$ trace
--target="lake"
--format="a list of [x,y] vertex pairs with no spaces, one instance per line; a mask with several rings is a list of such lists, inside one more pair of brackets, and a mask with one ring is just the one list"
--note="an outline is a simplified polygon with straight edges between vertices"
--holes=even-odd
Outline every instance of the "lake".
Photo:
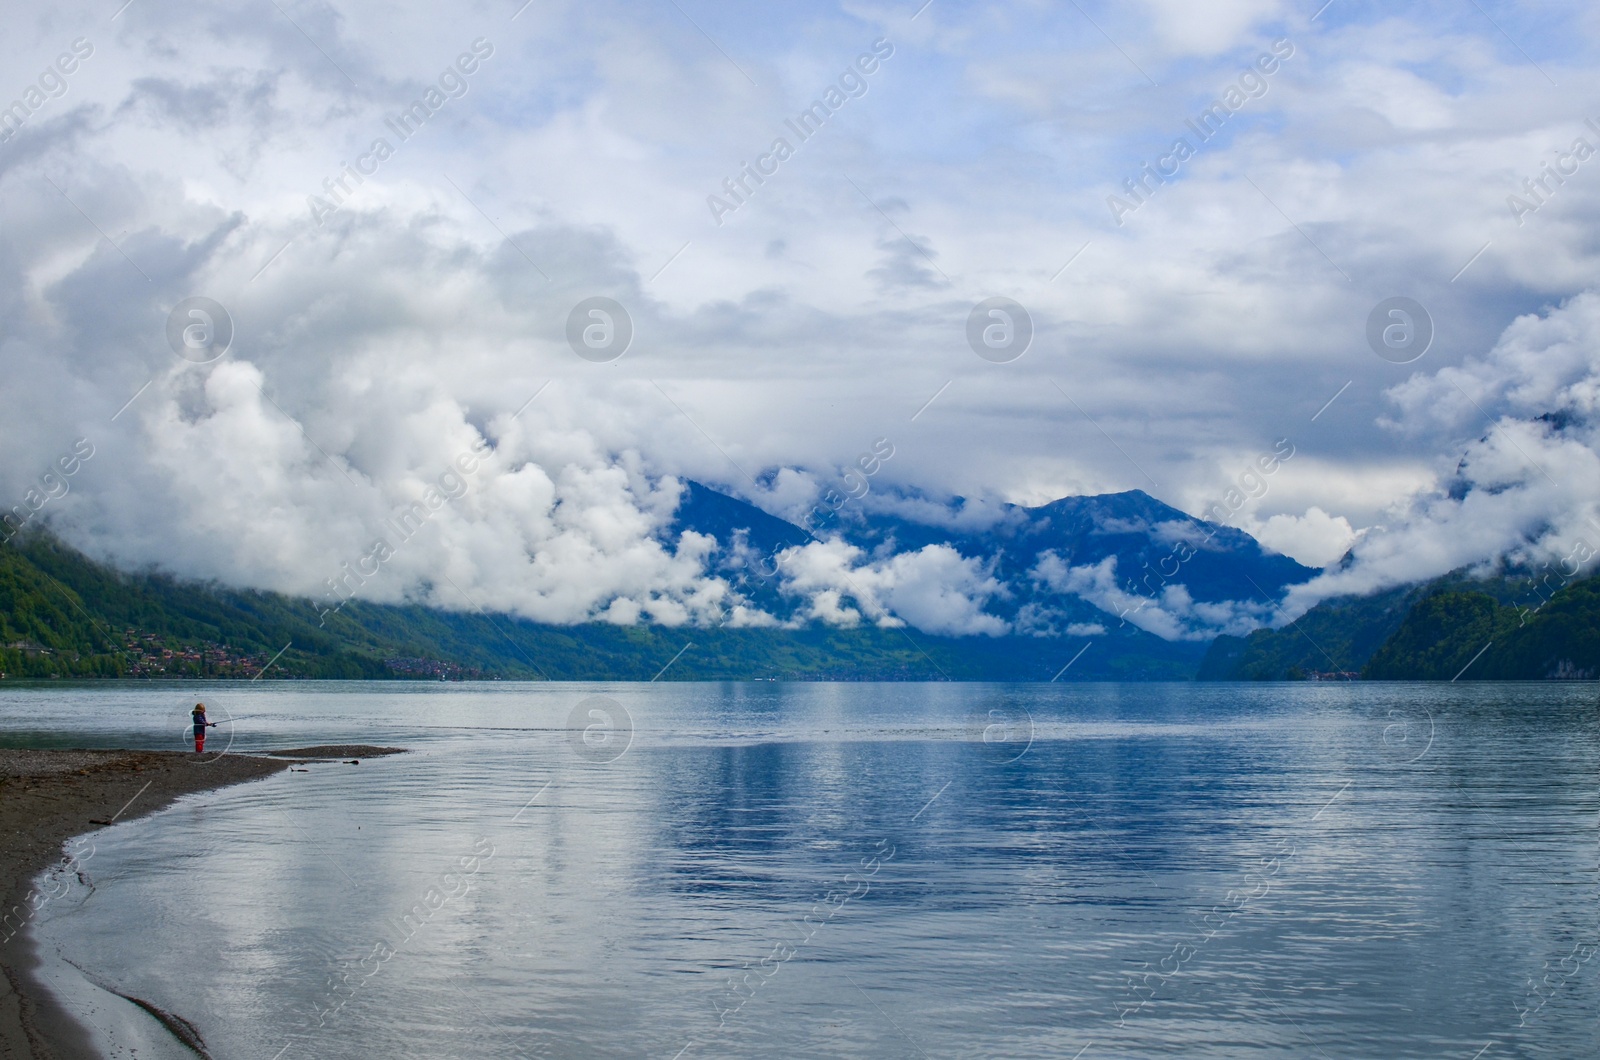
[[1600,1051],[1600,715],[1595,684],[700,684],[283,684],[11,687],[0,690],[0,742],[183,749],[189,708],[203,698],[217,721],[207,753],[351,742],[407,746],[411,754],[329,764],[202,796],[95,833],[85,882],[45,908],[35,932],[48,953],[193,1022],[218,1058],[371,1057],[1153,1057],[1571,1057]]

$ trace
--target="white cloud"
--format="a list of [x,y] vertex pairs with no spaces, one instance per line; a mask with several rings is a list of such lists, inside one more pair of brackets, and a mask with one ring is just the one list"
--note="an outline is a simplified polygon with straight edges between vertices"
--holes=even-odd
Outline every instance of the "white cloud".
[[[956,636],[1005,634],[1009,628],[1005,621],[982,610],[988,601],[1004,594],[1005,590],[975,559],[965,558],[946,545],[930,545],[914,552],[900,553],[885,561],[862,563],[863,551],[835,539],[789,549],[779,557],[786,576],[784,590],[803,595],[811,601],[807,617],[835,625],[854,626],[865,618],[887,628],[908,623],[928,633]],[[855,606],[843,601],[848,596]]]
[[[1313,25],[1272,0],[1087,8],[1162,91],[1072,12],[1033,3],[933,7],[914,24],[900,7],[718,12],[714,34],[756,86],[668,6],[541,4],[518,16],[480,2],[433,10],[356,1],[296,14],[316,48],[272,9],[142,0],[112,24],[87,0],[70,0],[39,20],[13,20],[0,44],[3,104],[84,25],[97,50],[68,89],[0,148],[0,352],[9,380],[0,398],[0,489],[17,498],[75,437],[91,437],[98,454],[47,513],[74,544],[127,564],[296,592],[318,592],[474,438],[493,442],[496,458],[361,590],[366,597],[503,607],[550,620],[771,622],[704,569],[704,542],[660,540],[684,477],[742,490],[772,511],[795,519],[878,437],[894,444],[863,508],[875,515],[926,516],[949,496],[969,497],[953,525],[978,529],[1008,500],[1141,488],[1194,512],[1252,455],[1291,429],[1300,451],[1253,513],[1267,538],[1305,557],[1362,527],[1360,572],[1322,586],[1384,583],[1576,530],[1594,438],[1533,423],[1542,411],[1588,416],[1596,403],[1592,299],[1600,162],[1589,162],[1519,227],[1504,198],[1585,127],[1572,101],[1594,96],[1596,19],[1557,12],[1520,41],[1568,91],[1556,94],[1475,10],[1390,15],[1336,5]],[[993,632],[986,575],[958,556],[920,555],[858,568],[871,603],[845,604],[842,582],[817,581],[817,613]],[[1298,50],[1247,108],[1121,227],[1108,219],[1104,200],[1183,134],[1183,100],[1210,100],[1289,19]],[[704,198],[879,36],[896,45],[871,84],[719,228]],[[496,49],[470,85],[317,227],[305,202],[386,131],[384,121],[480,34]],[[1414,379],[1366,351],[1361,329],[1377,298],[1404,291],[1430,306],[1440,335]],[[165,348],[166,312],[197,293],[223,301],[238,324],[234,350],[214,367],[180,365]],[[1038,329],[1029,354],[1006,366],[977,359],[962,336],[971,305],[998,292],[1024,300]],[[623,300],[637,325],[633,348],[612,364],[579,362],[562,339],[567,311],[593,293]],[[1175,591],[1144,619],[1187,637],[1209,619]],[[1417,487],[1449,480],[1463,451],[1471,479],[1502,494],[1456,502]],[[1529,456],[1562,488],[1524,476]],[[1386,412],[1399,431],[1369,429]]]
[[1257,26],[1278,16],[1282,6],[1279,0],[1224,0],[1199,5],[1185,0],[1141,0],[1141,4],[1150,14],[1153,25],[1162,44],[1173,54],[1213,55],[1235,46]]
[[1030,573],[1033,580],[1055,592],[1076,595],[1116,617],[1167,640],[1208,640],[1220,633],[1243,634],[1264,624],[1273,615],[1273,607],[1261,601],[1196,602],[1182,582],[1165,583],[1157,595],[1147,597],[1126,591],[1118,581],[1116,556],[1109,556],[1094,564],[1071,566],[1053,551],[1043,553]]
[[1314,505],[1301,516],[1278,514],[1263,520],[1248,519],[1239,521],[1238,526],[1257,539],[1261,544],[1308,566],[1323,567],[1340,559],[1359,536],[1346,518],[1332,516]]
[[[1387,525],[1374,527],[1354,545],[1354,563],[1347,569],[1329,572],[1291,593],[1286,613],[1291,617],[1327,595],[1367,592],[1434,577],[1462,567],[1492,568],[1505,561],[1535,565],[1569,555],[1578,542],[1593,550],[1600,539],[1600,414],[1600,298],[1587,292],[1543,313],[1519,317],[1487,354],[1429,373],[1417,373],[1388,392],[1400,415],[1388,423],[1394,429],[1437,437],[1446,450],[1460,453],[1443,492],[1419,495]],[[1457,431],[1484,432],[1475,438]]]

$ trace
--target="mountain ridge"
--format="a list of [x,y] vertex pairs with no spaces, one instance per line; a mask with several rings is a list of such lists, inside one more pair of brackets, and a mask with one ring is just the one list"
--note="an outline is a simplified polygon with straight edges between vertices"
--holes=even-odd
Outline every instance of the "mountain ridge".
[[[1240,529],[1191,517],[1140,490],[1066,497],[1034,507],[1010,504],[1000,507],[985,529],[958,529],[856,504],[842,505],[836,519],[812,534],[741,499],[691,480],[685,483],[685,499],[663,537],[671,541],[688,530],[718,538],[711,569],[727,576],[757,604],[783,621],[794,617],[778,586],[782,552],[837,537],[872,561],[944,547],[980,563],[1005,589],[987,608],[1019,632],[1112,620],[1140,625],[1139,616],[1147,606],[1160,606],[1167,588],[1179,585],[1196,604],[1242,601],[1276,603],[1288,586],[1309,580],[1320,572],[1266,548]],[[740,525],[748,529],[742,545],[722,536]],[[1062,587],[1076,581],[1096,594],[1097,600]]]
[[[821,540],[793,524],[698,483],[689,483],[667,537],[693,531],[716,539],[710,562],[747,600],[787,616],[788,626],[543,624],[515,616],[356,600],[324,620],[311,599],[184,580],[157,572],[122,572],[89,559],[37,528],[0,550],[0,671],[7,677],[100,677],[621,680],[1283,680],[1332,672],[1387,679],[1576,677],[1600,673],[1600,578],[1570,579],[1547,595],[1525,571],[1484,581],[1461,573],[1364,597],[1324,601],[1289,626],[1200,640],[1165,640],[1139,626],[1140,613],[1118,615],[1029,577],[1047,555],[1069,570],[1099,569],[1155,554],[1204,525],[1221,547],[1209,555],[1198,549],[1175,572],[1186,576],[1232,559],[1252,582],[1255,563],[1277,568],[1272,587],[1298,568],[1238,531],[1188,518],[1140,491],[1059,500],[1039,507],[1003,509],[988,534],[902,519],[837,534],[865,557],[883,558],[905,543],[963,551],[1008,581],[1002,609],[1014,626],[1004,635],[953,636],[864,620],[852,628],[799,620],[794,592],[784,589],[776,557]],[[1225,568],[1204,593],[1228,585]],[[1172,568],[1139,560],[1164,575]]]
[[[503,614],[489,615],[353,600],[335,614],[323,614],[313,602],[278,593],[193,582],[157,572],[120,572],[88,559],[43,532],[30,533],[5,551],[0,580],[0,670],[14,676],[255,676],[269,665],[279,675],[338,678],[465,678],[650,679],[654,677],[889,679],[1188,679],[1206,647],[1198,641],[1168,641],[1139,626],[1140,615],[1115,615],[1073,593],[1062,593],[1033,577],[1042,556],[1063,557],[1062,564],[1157,563],[1171,551],[1162,527],[1217,539],[1216,555],[1242,557],[1247,573],[1279,590],[1286,581],[1313,572],[1267,551],[1238,531],[1199,522],[1139,491],[1055,501],[1035,508],[1008,505],[987,528],[956,531],[926,522],[849,510],[825,538],[699,482],[688,481],[662,540],[669,543],[692,531],[715,539],[709,573],[723,575],[750,606],[763,609],[790,628],[746,629],[710,626],[622,626],[598,621],[557,627]],[[1003,635],[944,635],[886,621],[836,628],[805,618],[802,598],[784,585],[777,557],[836,536],[869,560],[882,559],[906,545],[955,551],[1004,581],[993,603],[1007,625]],[[1220,561],[1199,555],[1190,570],[1204,573]]]
[[1545,597],[1534,574],[1517,569],[1489,577],[1476,577],[1464,569],[1427,582],[1398,587],[1362,597],[1340,597],[1321,602],[1294,622],[1279,629],[1259,629],[1244,637],[1220,636],[1210,645],[1195,677],[1200,680],[1295,680],[1321,673],[1356,674],[1367,680],[1492,680],[1591,679],[1600,675],[1600,575],[1570,576]]
[[942,637],[868,624],[844,629],[815,625],[791,630],[591,623],[553,627],[510,615],[443,611],[414,604],[392,605],[355,600],[321,624],[314,601],[275,593],[188,582],[158,573],[120,572],[98,563],[37,531],[0,550],[0,674],[7,678],[211,678],[627,680],[1052,680],[1187,680],[1199,660],[1203,645],[1171,645],[1132,627],[1123,634],[1124,651],[1081,651],[1089,642],[1027,637]]

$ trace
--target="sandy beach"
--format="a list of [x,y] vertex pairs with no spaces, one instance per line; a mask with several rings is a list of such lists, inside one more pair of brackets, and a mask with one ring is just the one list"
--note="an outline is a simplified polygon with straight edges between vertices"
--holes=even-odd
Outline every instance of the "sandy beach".
[[76,836],[89,836],[109,824],[155,812],[183,795],[211,790],[277,773],[300,761],[373,756],[393,749],[349,746],[292,749],[266,757],[235,755],[199,758],[182,752],[0,749],[0,936],[0,1057],[33,1060],[99,1060],[84,1029],[40,986],[28,925],[35,907],[50,900],[47,891],[34,891],[33,882],[41,872],[55,865],[74,870],[63,845]]

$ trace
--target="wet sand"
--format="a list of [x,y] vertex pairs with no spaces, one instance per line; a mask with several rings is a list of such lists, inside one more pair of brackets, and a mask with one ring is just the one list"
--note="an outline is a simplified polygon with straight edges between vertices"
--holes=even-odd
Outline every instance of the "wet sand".
[[362,758],[398,750],[351,745],[334,748],[306,748],[271,758],[235,754],[199,757],[181,752],[0,749],[0,965],[0,1058],[23,1060],[99,1060],[83,1027],[41,986],[37,976],[39,966],[28,929],[35,909],[50,900],[49,889],[34,890],[35,877],[53,866],[70,873],[79,869],[62,850],[67,841],[78,835],[89,841],[100,828],[159,810],[182,795],[214,789],[280,772],[301,761],[325,757],[312,752],[337,750],[337,757]]

